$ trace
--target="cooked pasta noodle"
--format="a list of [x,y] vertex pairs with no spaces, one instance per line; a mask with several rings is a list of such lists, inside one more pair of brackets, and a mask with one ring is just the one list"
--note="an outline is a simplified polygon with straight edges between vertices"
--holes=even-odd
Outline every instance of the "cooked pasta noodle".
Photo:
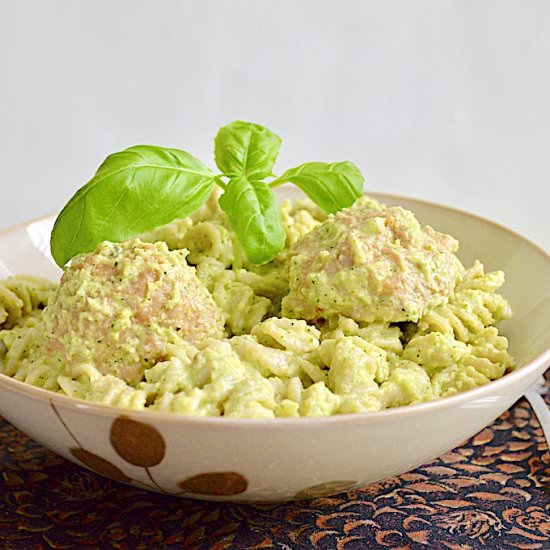
[[473,267],[467,271],[464,280],[457,285],[455,292],[447,304],[440,305],[427,312],[421,319],[418,324],[419,329],[424,332],[430,332],[435,331],[455,336],[460,341],[467,342],[486,327],[490,326],[511,316],[511,310],[507,301],[495,291],[504,283],[504,273],[499,271],[485,274],[481,263],[477,260]]
[[46,305],[49,297],[57,287],[55,283],[43,278],[34,277],[29,275],[17,275],[0,282],[0,329],[7,329],[16,325],[20,319],[29,315],[37,310],[43,309]]
[[212,295],[216,303],[222,312],[224,316],[227,328],[231,334],[236,335],[247,333],[267,315],[271,305],[271,301],[267,298],[256,295],[250,286],[235,280],[235,273],[227,269],[216,277],[213,287]]

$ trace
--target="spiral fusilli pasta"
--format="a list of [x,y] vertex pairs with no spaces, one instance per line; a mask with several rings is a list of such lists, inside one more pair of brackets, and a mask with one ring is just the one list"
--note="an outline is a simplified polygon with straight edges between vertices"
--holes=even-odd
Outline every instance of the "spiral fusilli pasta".
[[49,297],[57,287],[58,285],[46,279],[27,275],[17,275],[0,282],[0,329],[8,329],[14,326],[24,317],[30,315],[34,312],[44,309],[47,304]]

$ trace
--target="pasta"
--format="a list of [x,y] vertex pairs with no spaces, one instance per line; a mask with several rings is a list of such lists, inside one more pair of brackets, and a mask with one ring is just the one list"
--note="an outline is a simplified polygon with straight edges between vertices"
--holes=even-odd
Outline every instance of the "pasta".
[[457,286],[454,294],[447,303],[434,308],[424,315],[418,324],[420,330],[426,332],[434,331],[455,336],[459,341],[468,342],[485,328],[511,316],[511,309],[506,300],[496,292],[504,282],[504,274],[500,271],[485,274],[483,265],[477,260],[472,267],[466,271],[464,279]]
[[57,285],[46,279],[23,275],[18,275],[0,282],[0,328],[7,329],[15,326],[24,319],[46,306],[48,299],[52,292],[56,289]]
[[[187,260],[221,312],[225,335],[194,344],[167,337],[164,356],[145,369],[139,381],[127,381],[85,361],[73,366],[43,353],[43,344],[49,337],[43,323],[43,311],[58,285],[36,277],[18,275],[0,283],[0,371],[26,383],[77,398],[118,407],[192,415],[264,418],[314,416],[377,411],[448,396],[489,383],[515,368],[506,337],[500,335],[495,325],[511,316],[510,305],[498,292],[505,279],[501,271],[486,273],[478,260],[468,270],[449,262],[455,282],[449,294],[430,301],[425,312],[420,310],[416,321],[354,318],[338,312],[308,321],[284,315],[284,299],[289,293],[288,264],[292,262],[293,246],[328,219],[310,201],[284,202],[281,206],[287,246],[273,261],[261,266],[248,264],[214,195],[197,213],[141,236],[144,242],[165,242],[171,251],[185,250]],[[385,229],[378,219],[365,225],[370,233],[378,234]],[[426,234],[432,238],[437,233],[430,229]],[[441,239],[445,247],[454,243]]]

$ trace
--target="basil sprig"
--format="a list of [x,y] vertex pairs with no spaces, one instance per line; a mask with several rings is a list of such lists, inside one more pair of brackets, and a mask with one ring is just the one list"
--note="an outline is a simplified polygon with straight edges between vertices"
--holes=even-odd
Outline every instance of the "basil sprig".
[[281,143],[281,138],[263,126],[248,122],[236,121],[219,129],[215,142],[215,162],[221,173],[216,174],[200,161],[185,151],[148,145],[139,145],[111,155],[101,165],[92,179],[76,192],[57,217],[51,236],[51,253],[57,264],[63,268],[76,254],[93,251],[103,240],[118,242],[135,237],[174,220],[190,215],[208,199],[215,185],[222,187],[224,191],[219,200],[220,207],[227,215],[239,242],[250,262],[263,263],[271,260],[283,249],[285,240],[280,208],[272,189],[283,183],[293,183],[326,212],[333,213],[352,204],[362,194],[364,178],[352,162],[310,162],[288,170],[278,177],[272,173]]

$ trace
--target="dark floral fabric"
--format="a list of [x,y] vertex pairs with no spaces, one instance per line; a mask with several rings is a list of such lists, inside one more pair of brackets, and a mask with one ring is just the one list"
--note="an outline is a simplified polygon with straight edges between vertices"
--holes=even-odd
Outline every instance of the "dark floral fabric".
[[91,548],[138,549],[189,548],[222,550],[227,548],[324,549],[443,549],[457,550],[480,549],[550,549],[550,453],[539,424],[527,401],[521,399],[514,407],[462,446],[444,455],[434,462],[397,477],[335,496],[275,504],[225,504],[194,501],[147,492],[106,479],[66,461],[32,441],[0,418],[0,549],[56,549]]

